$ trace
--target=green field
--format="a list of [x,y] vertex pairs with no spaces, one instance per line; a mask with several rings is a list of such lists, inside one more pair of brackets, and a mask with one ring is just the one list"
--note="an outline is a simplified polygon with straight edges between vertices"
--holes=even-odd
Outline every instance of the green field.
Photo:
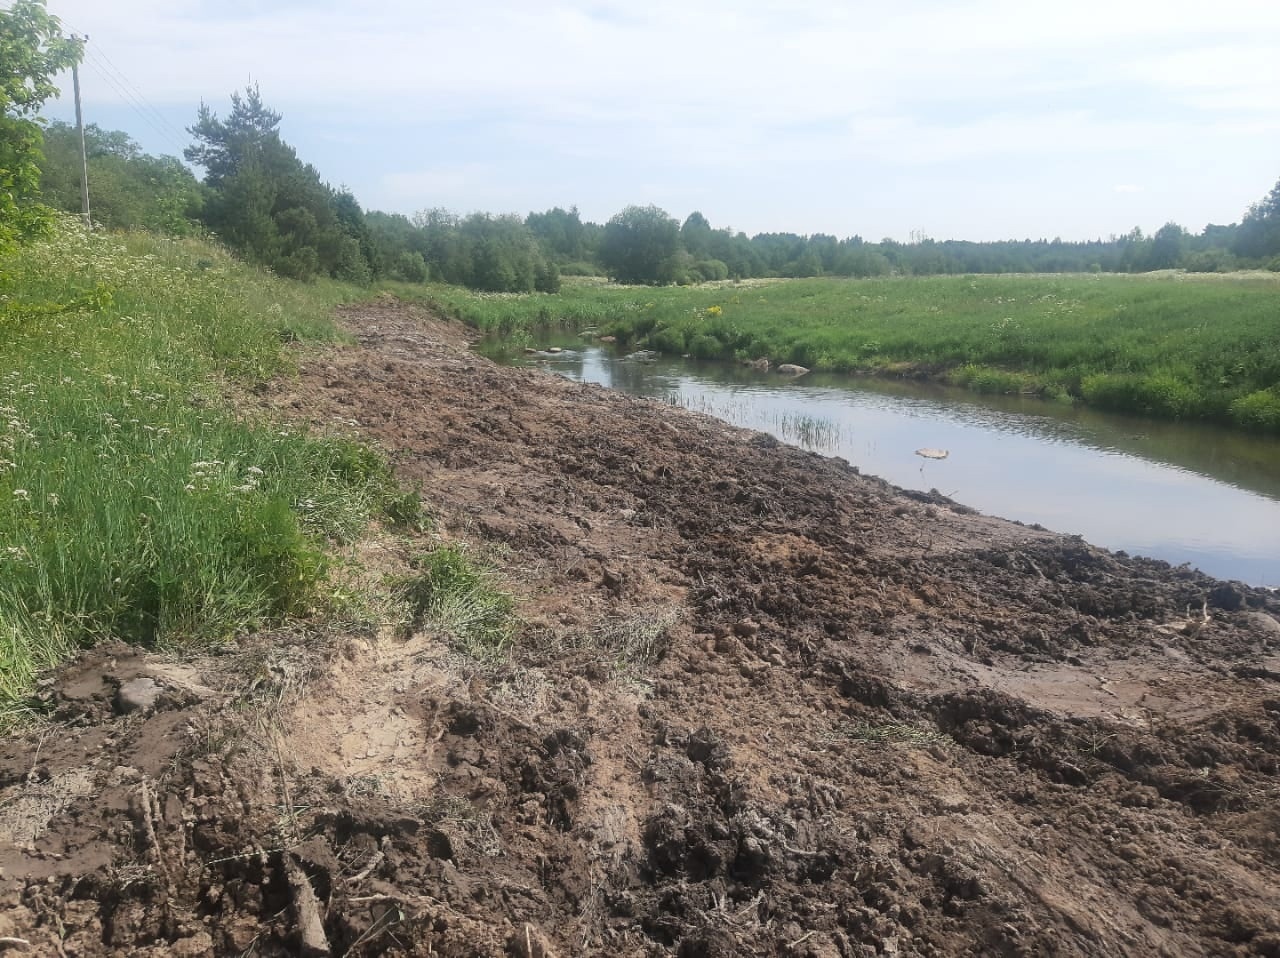
[[424,299],[447,314],[488,331],[519,337],[540,326],[594,327],[625,344],[704,359],[750,360],[762,357],[821,370],[938,378],[982,392],[1026,393],[1163,418],[1215,421],[1280,434],[1280,282],[1268,275],[1163,275],[980,276],[842,280],[794,280],[663,288],[569,285],[558,295],[478,294],[452,287],[404,288],[402,295]]
[[235,408],[225,397],[285,369],[284,341],[337,337],[329,318],[333,304],[360,291],[331,284],[306,286],[269,277],[205,243],[140,236],[101,236],[64,223],[53,236],[0,260],[0,723],[19,709],[35,675],[78,648],[108,636],[161,647],[217,643],[271,620],[311,609],[325,572],[327,543],[352,538],[375,516],[403,515],[415,506],[398,491],[382,458],[352,440],[312,436]]

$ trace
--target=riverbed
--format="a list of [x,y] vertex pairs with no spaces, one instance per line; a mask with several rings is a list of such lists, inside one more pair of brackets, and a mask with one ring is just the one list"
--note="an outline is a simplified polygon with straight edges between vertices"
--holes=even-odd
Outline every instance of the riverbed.
[[[808,374],[798,379],[732,365],[666,358],[630,359],[598,344],[562,337],[542,342],[537,354],[490,348],[484,351],[506,361],[539,365],[577,381],[590,382],[711,414],[734,424],[771,433],[784,441],[846,461],[906,489],[935,490],[983,512],[1074,534],[1111,549],[1191,565],[1218,577],[1273,587],[1280,585],[1280,441],[1208,426],[1113,415],[1028,397],[988,397],[929,383]],[[947,455],[940,459],[918,455],[923,448]]]

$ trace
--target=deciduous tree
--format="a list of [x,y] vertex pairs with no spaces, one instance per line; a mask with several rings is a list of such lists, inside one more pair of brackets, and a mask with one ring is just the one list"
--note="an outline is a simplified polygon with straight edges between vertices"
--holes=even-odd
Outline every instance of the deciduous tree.
[[600,261],[612,278],[621,283],[664,284],[674,281],[677,267],[677,255],[680,248],[680,224],[662,209],[651,206],[630,206],[614,216],[606,225],[599,252]]
[[58,92],[53,77],[80,59],[80,44],[64,39],[60,22],[46,11],[44,0],[16,0],[8,10],[0,10],[0,253],[46,226],[50,214],[35,202],[39,192],[42,130],[35,116],[46,100]]

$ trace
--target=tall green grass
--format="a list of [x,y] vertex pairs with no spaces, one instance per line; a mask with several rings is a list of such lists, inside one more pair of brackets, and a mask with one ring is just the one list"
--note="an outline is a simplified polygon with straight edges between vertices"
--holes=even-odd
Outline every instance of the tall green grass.
[[483,296],[457,289],[432,287],[419,294],[439,310],[490,332],[516,334],[544,325],[595,326],[629,344],[706,359],[768,359],[817,369],[943,378],[979,391],[1036,393],[1110,409],[1167,418],[1204,419],[1280,434],[1280,284],[1275,277],[1164,274],[1148,276],[982,276],[839,280],[799,280],[659,288],[567,284],[559,295]]
[[223,398],[230,386],[259,380],[284,368],[283,340],[337,337],[328,308],[354,291],[335,286],[303,287],[243,266],[209,244],[136,236],[95,236],[65,222],[53,237],[0,262],[0,709],[9,708],[27,692],[35,675],[79,647],[110,636],[155,647],[219,642],[280,616],[306,611],[325,572],[324,542],[356,536],[371,516],[408,509],[380,456],[349,440],[318,437],[238,413]]

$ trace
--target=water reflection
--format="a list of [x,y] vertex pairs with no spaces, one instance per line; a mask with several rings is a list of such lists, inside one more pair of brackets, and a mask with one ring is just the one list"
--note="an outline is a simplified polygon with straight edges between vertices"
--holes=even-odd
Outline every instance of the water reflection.
[[[1197,566],[1215,575],[1270,586],[1280,585],[1280,442],[1205,427],[1116,416],[1019,397],[984,397],[931,384],[809,375],[795,381],[731,365],[664,360],[645,362],[623,360],[599,348],[574,343],[574,351],[526,358],[567,376],[694,409],[823,453],[841,456],[865,471],[907,488],[936,489],[981,511],[1084,536],[1099,545]],[[949,450],[946,460],[923,460],[914,452],[923,446]]]

